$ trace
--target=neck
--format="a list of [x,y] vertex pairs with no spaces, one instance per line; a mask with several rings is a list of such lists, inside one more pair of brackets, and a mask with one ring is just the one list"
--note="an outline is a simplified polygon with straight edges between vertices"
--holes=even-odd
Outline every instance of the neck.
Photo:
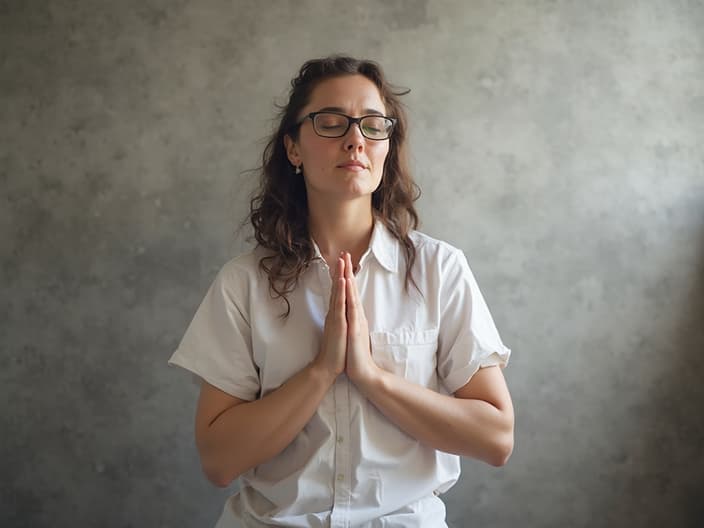
[[366,196],[356,200],[347,200],[343,202],[329,201],[325,203],[309,203],[309,227],[310,233],[320,250],[323,257],[331,268],[340,252],[345,251],[351,254],[353,265],[357,268],[359,260],[368,247],[370,242],[374,221],[370,197]]

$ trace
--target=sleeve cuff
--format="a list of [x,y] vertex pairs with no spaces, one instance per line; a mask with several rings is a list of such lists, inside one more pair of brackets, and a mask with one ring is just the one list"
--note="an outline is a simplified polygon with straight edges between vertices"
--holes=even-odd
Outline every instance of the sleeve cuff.
[[198,368],[197,364],[192,360],[179,354],[178,349],[167,362],[169,366],[179,366],[192,374],[192,382],[199,387],[203,380],[230,395],[234,397],[248,401],[252,401],[257,398],[257,394],[253,394],[245,388],[241,387],[235,386],[218,376],[205,372]]
[[473,376],[479,369],[493,366],[497,366],[504,368],[508,364],[511,354],[511,350],[503,345],[502,350],[492,352],[482,358],[472,361],[462,368],[451,373],[444,381],[446,389],[452,394],[468,383]]

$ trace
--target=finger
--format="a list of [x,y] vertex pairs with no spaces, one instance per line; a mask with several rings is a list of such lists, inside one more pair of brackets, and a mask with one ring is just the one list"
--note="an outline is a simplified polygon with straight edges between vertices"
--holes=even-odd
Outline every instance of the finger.
[[358,291],[356,285],[356,281],[354,277],[350,280],[351,286],[350,290],[351,288],[352,301],[355,306],[355,309],[358,310],[359,308],[359,298]]
[[348,275],[346,276],[351,282],[351,291],[347,294],[351,297],[350,299],[352,303],[356,303],[358,300],[358,292],[356,286],[356,278],[353,272],[353,268],[351,260],[351,256],[348,252],[347,259],[349,271]]
[[352,257],[349,253],[345,253],[345,277],[349,279],[353,278],[354,276],[352,264]]
[[348,283],[348,290],[346,293],[348,301],[347,304],[354,310],[351,315],[350,319],[354,320],[357,312],[354,308],[356,296],[356,287],[355,278],[353,272],[353,268],[351,259],[351,255],[348,251],[345,256],[346,260],[345,276]]
[[341,287],[341,280],[344,276],[344,260],[340,256],[337,260],[337,266],[335,283],[336,289],[338,293],[338,299],[340,295],[344,295],[344,287]]
[[338,284],[342,285],[341,289],[345,289],[344,282],[339,280],[344,278],[346,275],[346,263],[344,255],[344,252],[341,251],[338,257],[338,272],[337,276]]
[[347,319],[350,326],[350,330],[354,331],[356,327],[357,309],[355,301],[354,290],[355,286],[354,285],[353,279],[349,278],[345,279],[346,287],[346,297]]
[[337,280],[338,286],[337,288],[339,292],[338,298],[336,302],[336,309],[338,314],[342,320],[344,320],[346,311],[345,308],[346,301],[346,297],[345,278],[340,278]]
[[338,257],[336,261],[335,274],[335,279],[338,279],[343,276],[344,272],[344,260],[342,255],[341,253]]
[[329,310],[334,308],[336,304],[337,294],[337,271],[340,263],[336,261],[334,270],[332,274],[331,288],[329,302]]
[[331,289],[330,299],[329,304],[329,310],[333,309],[337,306],[337,302],[339,297],[339,279],[341,271],[341,260],[339,257],[335,263],[332,280]]

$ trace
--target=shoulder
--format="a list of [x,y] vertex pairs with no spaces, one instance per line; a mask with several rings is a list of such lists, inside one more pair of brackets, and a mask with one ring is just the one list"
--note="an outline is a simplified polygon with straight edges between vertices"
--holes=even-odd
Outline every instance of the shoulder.
[[256,247],[232,258],[223,264],[217,274],[216,280],[223,282],[225,286],[240,287],[253,284],[261,280],[263,276],[260,266],[260,260],[268,254],[262,248]]
[[233,257],[222,266],[222,269],[243,271],[247,272],[257,268],[259,261],[264,254],[260,248],[256,247],[238,255]]
[[420,260],[434,261],[440,263],[446,263],[454,260],[458,258],[464,258],[464,254],[462,250],[446,241],[435,238],[419,231],[411,231],[409,235],[413,243],[417,253],[417,258]]
[[412,231],[409,235],[416,249],[416,260],[413,268],[422,276],[435,276],[445,287],[451,287],[459,281],[466,279],[472,280],[473,274],[466,256],[463,250],[446,241],[435,238],[418,231]]

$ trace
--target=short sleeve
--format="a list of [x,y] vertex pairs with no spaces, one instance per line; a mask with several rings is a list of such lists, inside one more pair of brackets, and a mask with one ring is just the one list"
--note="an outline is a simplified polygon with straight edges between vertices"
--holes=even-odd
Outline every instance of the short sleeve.
[[511,350],[503,344],[484,298],[462,251],[455,249],[445,263],[442,272],[440,298],[441,313],[440,317],[437,366],[438,374],[449,393],[453,393],[465,385],[480,368],[498,365],[503,368],[509,361]]
[[243,300],[248,294],[247,276],[245,272],[226,265],[217,274],[187,329],[179,345],[169,360],[167,364],[182,367],[210,384],[235,397],[249,401],[253,400],[259,395],[260,387],[258,371],[253,360],[250,323]]

